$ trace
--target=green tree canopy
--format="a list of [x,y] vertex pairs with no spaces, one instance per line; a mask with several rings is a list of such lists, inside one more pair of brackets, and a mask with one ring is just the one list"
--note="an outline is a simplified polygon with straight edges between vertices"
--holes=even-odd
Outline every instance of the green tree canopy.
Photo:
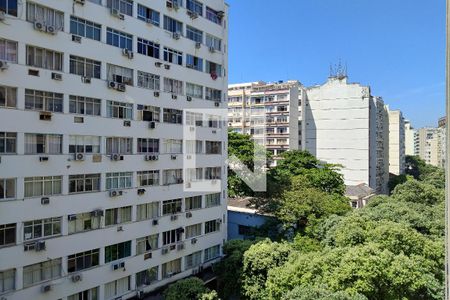
[[395,200],[416,203],[421,203],[429,205],[433,205],[439,202],[443,202],[445,198],[444,190],[439,189],[434,186],[430,184],[415,180],[410,180],[398,186],[394,189],[392,196]]
[[196,277],[192,277],[180,280],[174,283],[169,285],[167,289],[164,291],[163,296],[165,300],[190,300],[197,299],[201,298],[203,294],[210,292],[210,290],[204,286],[204,284],[202,280]]

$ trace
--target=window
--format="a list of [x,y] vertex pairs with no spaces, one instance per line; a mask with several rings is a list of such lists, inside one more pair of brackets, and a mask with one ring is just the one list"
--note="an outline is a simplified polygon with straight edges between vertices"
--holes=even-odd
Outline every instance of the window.
[[[95,287],[88,290],[85,290],[76,294],[75,294],[68,296],[67,300],[99,300],[99,287]],[[90,1],[94,1],[92,0],[87,0]]]
[[137,18],[146,22],[150,22],[152,24],[156,26],[159,26],[160,22],[160,13],[156,11],[146,7],[140,4],[138,4],[138,13]]
[[167,16],[164,16],[164,29],[169,31],[173,33],[177,33],[181,34],[183,31],[183,24],[180,22]]
[[158,241],[159,235],[157,234],[153,234],[136,240],[136,255],[138,255],[154,250],[158,248]]
[[163,173],[163,185],[178,184],[182,183],[183,182],[182,175],[182,169],[171,169],[169,170],[164,170]]
[[16,133],[10,132],[0,132],[0,154],[14,154],[16,153],[17,135]]
[[163,264],[162,265],[162,276],[163,278],[167,278],[172,276],[181,272],[181,258],[177,259],[176,259]]
[[221,90],[219,90],[211,88],[206,87],[205,90],[205,99],[207,100],[216,101],[220,102],[221,100],[222,94]]
[[62,263],[61,257],[57,259],[49,260],[39,263],[31,265],[24,266],[23,271],[23,287],[25,288],[37,283],[44,281],[49,280],[55,279],[61,277]]
[[69,153],[100,153],[100,141],[101,137],[97,136],[90,136],[74,135],[70,135],[69,138]]
[[62,193],[62,176],[46,176],[44,177],[26,177],[24,180],[25,192],[24,190],[25,197],[36,197],[45,196],[58,195]]
[[74,175],[70,175],[69,178],[69,193],[73,193],[92,192],[100,191],[100,173],[96,174],[90,174]]
[[163,143],[164,149],[164,153],[169,154],[181,154],[182,152],[182,140],[168,139],[164,139]]
[[212,115],[208,115],[207,117],[208,123],[208,127],[211,128],[220,128],[221,126],[220,121],[220,117],[218,116]]
[[159,215],[159,202],[153,202],[151,203],[141,204],[137,206],[137,221],[141,221],[144,220],[157,218]]
[[106,139],[106,153],[109,154],[132,154],[132,138],[120,137],[109,137],[107,138]]
[[[203,59],[200,58],[192,55],[187,54],[186,57],[186,67],[199,71],[203,71]],[[198,97],[201,98],[203,97]]]
[[17,63],[17,61],[18,47],[17,42],[4,39],[0,39],[0,60],[4,60],[13,63]]
[[70,55],[70,73],[86,77],[100,79],[101,77],[101,62],[86,58],[72,55]]
[[67,267],[68,273],[71,273],[79,271],[93,267],[99,265],[99,250],[101,249],[95,249],[91,250],[71,255],[68,256]]
[[211,194],[205,195],[205,205],[208,209],[208,207],[216,206],[220,205],[220,200],[221,196],[220,193],[213,193],[215,194]]
[[138,87],[140,87],[153,90],[160,90],[160,76],[154,74],[141,71],[138,71],[138,84],[137,82]]
[[167,47],[164,47],[163,57],[164,61],[180,65],[182,65],[183,57],[183,53]]
[[69,112],[72,113],[85,115],[100,116],[101,114],[101,99],[86,97],[70,95],[69,98]]
[[215,245],[215,246],[208,248],[204,250],[204,262],[214,259],[220,256],[220,245]]
[[163,201],[162,211],[162,215],[165,216],[165,215],[174,214],[178,213],[182,211],[182,200],[180,197],[179,199],[175,199]]
[[222,75],[222,66],[216,63],[206,60],[206,68],[205,72],[211,74],[212,77],[217,76],[217,77],[221,77]]
[[191,210],[200,209],[202,208],[202,196],[200,195],[196,196],[190,197],[185,198],[185,210],[187,211]]
[[[4,11],[7,14],[12,15],[17,17],[18,5],[18,1],[16,0],[2,0],[4,1],[0,1],[0,11]],[[2,291],[0,288],[0,292]]]
[[105,247],[105,263],[107,263],[127,257],[131,256],[131,241],[127,241],[125,242],[124,242],[108,246]]
[[41,68],[58,71],[63,71],[63,53],[51,50],[38,47],[32,46],[27,45],[26,51],[27,55],[27,65],[34,67]]
[[152,121],[159,122],[160,120],[160,108],[158,107],[153,106],[139,105],[138,103],[137,107],[137,111],[138,115],[137,114],[137,119],[143,121]]
[[221,177],[221,167],[209,167],[205,168],[205,179],[209,180],[213,180],[220,179]]
[[218,38],[208,34],[206,36],[206,45],[208,48],[212,48],[217,51],[221,51],[221,46],[222,42],[221,39]]
[[15,277],[16,273],[15,269],[8,269],[10,270],[0,271],[0,293],[2,293],[10,291],[15,289]]
[[149,269],[136,273],[136,285],[138,288],[140,287],[149,285],[155,281],[159,280],[158,279],[159,266],[155,266]]
[[[11,245],[14,245],[16,242],[16,226],[15,222],[10,224],[4,224],[0,225],[0,247]],[[2,291],[1,286],[0,284],[0,292]]]
[[130,188],[132,187],[132,179],[133,173],[131,172],[118,172],[114,173],[106,173],[106,189],[109,190],[117,189]]
[[17,104],[17,88],[13,87],[4,86],[0,86],[0,107],[7,108],[16,108]]
[[181,81],[169,78],[164,78],[164,91],[170,93],[182,95],[183,93],[183,82]]
[[187,38],[199,43],[202,43],[203,41],[203,33],[202,31],[188,25],[186,27],[186,36]]
[[109,101],[109,99],[106,103],[107,113],[107,117],[111,118],[126,119],[131,120],[133,117],[133,105],[134,104],[115,101]]
[[186,114],[186,125],[193,126],[202,126],[203,121],[202,119],[203,117],[201,113],[196,113],[187,111]]
[[132,16],[133,8],[133,1],[129,0],[108,0],[107,3],[107,7],[110,8],[117,9],[120,13]]
[[132,221],[131,220],[132,206],[126,206],[128,207],[124,207],[108,209],[105,212],[105,226],[115,225],[124,223]]
[[208,154],[221,154],[221,151],[222,145],[220,141],[206,141],[205,146],[206,144],[206,149],[205,153]]
[[212,233],[210,232],[215,232],[220,230],[220,222],[219,224],[218,220],[213,220],[205,222],[205,234]]
[[108,27],[107,30],[107,41],[106,39],[107,44],[124,49],[127,49],[131,51],[133,50],[132,41],[132,35],[116,30],[113,29]]
[[25,109],[30,110],[44,111],[57,112],[63,112],[63,94],[43,91],[26,89],[25,92]]
[[182,227],[168,231],[163,232],[163,245],[166,245],[175,243],[181,241],[182,237],[182,232],[185,230]]
[[131,276],[127,276],[127,277],[122,278],[105,284],[105,299],[112,299],[125,294],[131,289]]
[[24,222],[24,241],[32,240],[41,238],[46,237],[50,237],[54,236],[61,235],[61,223],[62,217],[55,217],[54,218],[50,218],[30,221]]
[[138,48],[137,52],[144,55],[155,58],[159,59],[160,55],[160,44],[140,38],[138,38]]
[[154,186],[159,185],[160,179],[159,180],[160,175],[160,171],[158,170],[150,170],[148,171],[138,171],[137,174],[138,186],[141,187],[150,186]]
[[163,121],[166,123],[178,124],[182,124],[183,114],[182,110],[172,109],[164,108],[163,111]]
[[62,135],[50,134],[33,134],[25,133],[25,154],[62,154]]
[[191,238],[198,236],[200,236],[202,233],[202,224],[200,223],[192,225],[189,226],[186,226],[186,231],[185,235],[186,239]]
[[214,10],[209,7],[206,7],[206,18],[211,21],[217,24],[221,25],[222,21],[222,19],[221,14],[217,11]]
[[202,177],[203,171],[203,169],[201,168],[186,168],[186,176],[185,178],[187,182],[193,182],[202,180],[203,176]]
[[137,145],[137,153],[141,154],[142,153],[150,153],[155,154],[159,153],[159,139],[143,138],[138,138]]
[[194,0],[186,0],[186,7],[189,11],[197,13],[200,16],[204,15],[203,14],[203,4],[198,1]]
[[131,69],[114,65],[109,64],[107,65],[108,73],[107,80],[112,81],[129,85],[133,86],[133,69]]
[[95,40],[100,41],[101,37],[101,25],[93,22],[89,21],[73,16],[71,16],[70,21],[70,33],[73,34],[91,39]]
[[99,229],[101,224],[101,215],[93,212],[88,212],[69,216],[68,227],[68,233],[70,234],[92,230]]
[[48,26],[54,26],[56,31],[64,31],[64,16],[63,12],[58,11],[51,8],[42,6],[38,4],[27,2],[27,21],[34,23],[35,22],[41,22]]
[[251,235],[252,231],[252,227],[244,225],[239,225],[238,228],[238,234],[240,235],[244,235],[246,236]]
[[186,256],[185,257],[185,270],[188,269],[193,268],[200,265],[202,263],[201,258],[202,260],[202,251],[198,251]]

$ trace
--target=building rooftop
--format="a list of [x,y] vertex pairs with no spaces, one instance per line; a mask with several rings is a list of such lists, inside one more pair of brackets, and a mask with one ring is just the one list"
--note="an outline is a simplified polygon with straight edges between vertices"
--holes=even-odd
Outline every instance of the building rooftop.
[[269,214],[259,211],[251,202],[251,200],[255,198],[251,197],[238,197],[236,198],[228,198],[228,210],[231,211],[246,213],[251,214],[265,215],[269,215]]
[[360,183],[362,184],[354,185],[347,185],[346,188],[345,195],[351,199],[352,200],[357,200],[366,198],[371,197],[375,195],[375,190],[371,188],[366,184],[364,183]]

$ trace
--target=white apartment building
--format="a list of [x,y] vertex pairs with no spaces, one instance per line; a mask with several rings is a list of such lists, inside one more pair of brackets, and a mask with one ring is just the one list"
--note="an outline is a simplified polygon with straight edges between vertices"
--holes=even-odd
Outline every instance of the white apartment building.
[[396,175],[404,174],[405,169],[405,122],[401,110],[389,110],[389,169],[389,173]]
[[370,92],[370,87],[361,85],[357,83],[347,83],[347,76],[331,76],[325,84],[311,87],[307,89],[307,94],[304,123],[306,140],[304,148],[321,160],[330,163],[343,165],[342,172],[346,185],[358,185],[364,183],[368,185],[378,193],[386,193],[389,171],[389,120],[386,107],[381,98],[372,96]]
[[228,126],[235,131],[241,133],[251,135],[253,139],[256,143],[264,146],[267,150],[273,154],[274,162],[275,166],[280,154],[288,150],[295,150],[300,148],[301,144],[301,124],[304,101],[306,95],[303,86],[297,81],[293,81],[271,83],[261,82],[257,82],[234,84],[228,85]]
[[415,136],[415,154],[424,160],[428,164],[435,166],[443,167],[445,162],[445,128],[421,128],[416,131]]
[[415,155],[414,150],[414,141],[415,131],[411,124],[412,123],[408,120],[405,120],[404,125],[405,123],[405,130],[404,128],[405,134],[405,155],[409,155],[411,156]]
[[[227,6],[223,0],[161,0],[155,1],[133,0],[5,0],[0,4],[0,61],[0,299],[16,300],[31,299],[95,300],[126,299],[151,291],[168,283],[201,271],[220,258],[222,245],[226,237],[227,184],[225,163],[227,142],[227,132],[215,110],[226,107],[227,75]],[[193,181],[202,181],[207,188],[201,190],[189,188]],[[195,155],[195,168],[185,169],[185,163]],[[194,130],[195,137],[186,141],[184,132]]]

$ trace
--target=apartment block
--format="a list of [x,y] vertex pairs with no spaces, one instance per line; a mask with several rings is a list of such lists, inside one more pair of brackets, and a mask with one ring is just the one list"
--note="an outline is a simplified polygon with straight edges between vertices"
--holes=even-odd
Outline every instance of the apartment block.
[[348,83],[346,75],[339,75],[330,77],[326,83],[308,88],[305,107],[304,127],[305,143],[303,147],[319,159],[329,163],[342,165],[342,172],[346,185],[353,185],[366,184],[377,193],[386,193],[389,171],[389,119],[387,109],[382,99],[371,94],[370,87],[355,83]]
[[303,86],[297,81],[293,81],[271,83],[261,82],[257,82],[234,84],[228,85],[228,126],[233,130],[240,133],[251,135],[253,139],[256,143],[264,146],[268,151],[272,153],[274,159],[273,166],[279,158],[280,154],[288,150],[295,150],[300,148],[302,143],[301,124],[304,101],[306,96]]
[[422,128],[418,129],[415,133],[415,154],[424,160],[428,164],[441,167],[445,167],[446,145],[445,147],[446,140],[445,127],[441,127],[435,128],[429,127],[431,128]]
[[[218,110],[226,108],[227,77],[228,9],[223,0],[161,0],[155,1],[133,0],[5,0],[0,3],[0,78],[0,298],[9,300],[38,299],[86,300],[142,298],[144,294],[179,279],[202,271],[221,258],[223,242],[226,238],[227,185],[225,162],[228,133]],[[204,189],[190,188],[192,182],[203,182]],[[195,158],[196,166],[186,169],[186,162]],[[185,131],[196,133],[187,140]]]
[[404,174],[405,169],[405,122],[401,111],[397,110],[389,110],[389,169],[389,173],[396,175]]
[[411,156],[415,155],[414,150],[414,145],[415,131],[410,121],[409,120],[405,120],[404,125],[405,123],[405,130],[404,128],[405,134],[405,155],[409,155]]

